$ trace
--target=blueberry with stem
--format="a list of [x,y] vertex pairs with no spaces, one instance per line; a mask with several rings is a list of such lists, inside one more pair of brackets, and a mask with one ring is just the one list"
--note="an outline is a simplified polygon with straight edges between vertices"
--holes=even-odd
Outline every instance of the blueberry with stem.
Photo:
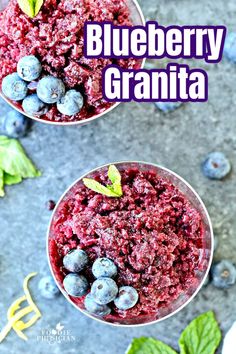
[[41,79],[38,83],[37,88],[37,94],[40,100],[46,103],[51,104],[58,102],[65,94],[65,86],[63,82],[59,79],[53,76],[45,76],[45,77]]

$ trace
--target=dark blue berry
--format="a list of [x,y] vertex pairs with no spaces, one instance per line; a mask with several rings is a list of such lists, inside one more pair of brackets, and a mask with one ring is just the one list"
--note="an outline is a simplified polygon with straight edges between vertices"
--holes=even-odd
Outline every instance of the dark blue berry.
[[93,274],[96,278],[105,277],[113,278],[114,277],[117,275],[117,268],[113,261],[107,258],[97,258],[92,267],[92,270]]
[[60,293],[60,292],[54,280],[51,276],[46,276],[42,278],[41,278],[40,282],[39,280],[38,288],[42,296],[48,299],[52,299],[59,295]]
[[27,83],[21,79],[17,73],[13,73],[5,77],[2,82],[2,91],[5,96],[10,99],[15,101],[19,101],[23,100],[26,96],[28,90]]
[[15,138],[19,138],[25,136],[30,125],[29,120],[29,119],[17,111],[15,110],[10,110],[4,117],[2,123],[2,129],[3,133],[10,137]]
[[202,170],[204,175],[210,179],[213,179],[220,180],[227,176],[231,170],[231,166],[229,161],[223,153],[219,152],[211,152],[206,158],[202,165]]
[[102,305],[107,304],[114,300],[116,297],[118,292],[118,288],[116,283],[113,279],[104,277],[104,278],[97,279],[92,285],[91,290],[91,294],[97,303]]
[[130,286],[124,286],[120,288],[119,289],[118,295],[114,301],[115,304],[118,309],[123,310],[127,310],[135,306],[138,301],[139,296],[137,290],[134,288]]
[[90,292],[86,297],[84,303],[85,308],[88,312],[97,316],[102,317],[110,314],[111,310],[106,304],[102,305],[96,303]]
[[64,267],[71,272],[79,272],[85,268],[88,263],[89,260],[87,255],[86,252],[80,249],[74,249],[70,251],[64,256],[63,261]]
[[28,96],[23,100],[22,105],[23,110],[28,114],[34,116],[39,116],[43,115],[47,113],[49,109],[49,106],[38,98],[37,94],[33,94]]
[[31,55],[27,56],[26,56],[20,59],[17,66],[17,72],[20,77],[24,80],[29,82],[35,80],[40,76],[42,69],[41,63],[39,61],[35,56]]
[[69,90],[57,103],[57,108],[59,112],[65,115],[71,116],[76,114],[80,112],[80,111],[83,106],[84,102],[83,97],[80,92],[79,92],[75,90]]
[[224,48],[224,54],[227,58],[229,60],[235,63],[236,63],[236,32],[231,32],[226,36]]
[[84,276],[73,273],[70,273],[64,278],[63,285],[65,289],[66,292],[70,295],[74,297],[80,297],[86,295],[87,292],[89,288],[89,285],[87,280]]
[[58,102],[65,94],[65,87],[62,81],[62,80],[59,79],[52,76],[45,76],[45,77],[41,79],[38,83],[37,88],[37,94],[40,100],[46,103],[50,104]]
[[50,211],[51,211],[55,208],[56,204],[53,200],[48,200],[46,203],[46,208]]
[[173,111],[179,107],[180,107],[181,103],[182,102],[155,102],[155,104],[157,108],[165,113],[167,113],[171,111]]
[[236,268],[232,262],[228,260],[223,260],[218,263],[212,266],[211,270],[212,282],[214,286],[219,288],[226,289],[235,284],[236,280]]

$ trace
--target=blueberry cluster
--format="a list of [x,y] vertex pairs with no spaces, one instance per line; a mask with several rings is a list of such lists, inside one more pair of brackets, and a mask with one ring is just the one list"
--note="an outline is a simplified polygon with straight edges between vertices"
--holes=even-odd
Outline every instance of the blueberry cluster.
[[113,301],[116,307],[121,310],[127,310],[135,306],[138,300],[138,292],[132,286],[124,286],[119,288],[113,278],[117,275],[117,268],[113,261],[107,258],[99,258],[93,263],[92,272],[96,279],[92,284],[90,293],[88,293],[89,288],[89,284],[87,280],[83,275],[79,274],[88,264],[89,260],[86,252],[80,249],[72,249],[63,259],[63,264],[66,269],[71,272],[64,278],[63,285],[65,290],[70,296],[79,297],[86,295],[84,303],[85,308],[88,312],[100,317],[110,314],[111,308],[107,305]]
[[[35,116],[40,116],[47,113],[51,104],[56,104],[59,112],[65,115],[71,116],[78,113],[83,106],[84,102],[83,97],[80,92],[73,89],[66,92],[66,89],[63,81],[51,75],[45,76],[36,82],[34,81],[39,79],[42,73],[42,66],[38,59],[33,54],[20,59],[17,66],[17,71],[5,77],[2,82],[2,91],[5,96],[11,100],[16,101],[22,101],[22,108],[27,114]],[[29,90],[32,90],[32,87],[36,89],[36,93],[28,94]]]

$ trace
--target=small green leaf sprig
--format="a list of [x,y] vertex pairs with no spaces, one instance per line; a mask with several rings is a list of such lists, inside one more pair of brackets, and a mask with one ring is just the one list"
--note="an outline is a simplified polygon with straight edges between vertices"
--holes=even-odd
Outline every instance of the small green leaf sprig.
[[[218,324],[212,311],[209,311],[199,316],[192,321],[185,329],[182,333],[179,339],[180,354],[214,354],[220,343],[221,339],[221,332]],[[153,338],[149,337],[141,337],[133,339],[133,340],[126,352],[126,354],[177,354],[177,352],[169,346],[162,342]]]
[[108,169],[108,177],[112,184],[110,184],[105,186],[93,179],[87,178],[83,178],[83,182],[86,187],[100,194],[110,197],[121,197],[123,194],[121,183],[121,175],[115,165],[110,165]]
[[27,15],[31,18],[34,18],[39,12],[43,4],[44,0],[18,0],[18,4],[21,10]]

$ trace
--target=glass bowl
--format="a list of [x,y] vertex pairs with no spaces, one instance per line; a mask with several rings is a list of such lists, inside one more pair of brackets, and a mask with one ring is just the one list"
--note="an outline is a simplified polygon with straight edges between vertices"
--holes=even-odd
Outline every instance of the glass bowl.
[[100,167],[93,170],[81,177],[76,181],[67,189],[58,202],[55,208],[49,225],[47,237],[47,253],[50,269],[57,284],[63,294],[69,302],[73,304],[76,308],[84,313],[88,316],[102,322],[120,326],[134,326],[155,323],[165,319],[175,314],[188,304],[196,295],[199,291],[204,283],[211,265],[213,254],[213,232],[211,222],[207,211],[201,199],[191,186],[182,178],[170,170],[155,164],[135,161],[130,161],[126,162],[116,162],[114,163],[121,171],[125,169],[135,167],[142,171],[148,170],[152,170],[158,174],[159,176],[168,181],[179,189],[180,191],[197,211],[201,217],[203,228],[203,246],[200,255],[198,270],[195,274],[195,279],[191,286],[189,286],[187,292],[182,294],[167,307],[159,308],[154,315],[137,316],[137,317],[130,319],[125,319],[113,316],[109,316],[109,319],[97,318],[88,313],[81,307],[81,303],[78,304],[79,300],[71,297],[64,291],[62,284],[63,276],[58,269],[58,261],[55,256],[55,253],[57,255],[56,245],[53,236],[53,223],[57,216],[58,209],[62,202],[72,195],[78,185],[83,183],[82,180],[85,177],[93,177],[96,175],[96,171],[107,171],[109,164]]
[[[114,104],[103,112],[86,119],[78,121],[64,122],[48,121],[50,120],[41,119],[35,116],[28,114],[24,112],[19,103],[16,103],[8,99],[2,92],[0,87],[0,97],[4,99],[10,106],[26,116],[36,121],[43,123],[54,125],[68,126],[69,125],[81,125],[79,126],[85,125],[101,117],[110,112],[120,104],[120,101]],[[127,3],[130,10],[131,18],[132,21],[135,26],[140,26],[145,25],[145,20],[141,8],[136,0],[126,0]],[[0,11],[4,10],[9,2],[8,0],[0,0]],[[144,68],[145,59],[137,60],[137,68]]]

